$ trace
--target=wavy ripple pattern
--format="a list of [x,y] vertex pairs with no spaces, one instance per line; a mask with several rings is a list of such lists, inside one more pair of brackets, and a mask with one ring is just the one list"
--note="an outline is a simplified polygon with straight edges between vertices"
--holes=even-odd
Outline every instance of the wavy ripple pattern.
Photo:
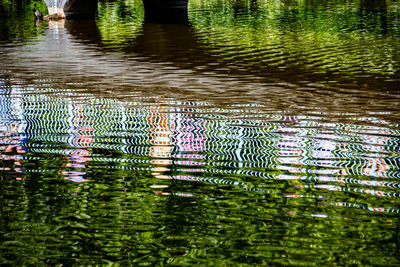
[[[245,116],[252,108],[247,106],[221,109],[189,102],[158,100],[149,103],[144,97],[131,102],[87,97],[83,99],[76,95],[60,92],[56,98],[45,94],[31,94],[22,87],[10,87],[2,85],[1,103],[2,131],[1,140],[3,161],[8,163],[1,169],[19,177],[17,173],[56,172],[63,178],[75,182],[86,182],[92,179],[89,174],[104,169],[111,170],[142,171],[150,177],[165,184],[164,192],[174,193],[165,183],[169,180],[183,183],[212,184],[222,186],[230,186],[232,190],[250,190],[255,193],[271,194],[284,198],[317,198],[330,199],[332,207],[350,207],[360,205],[369,211],[399,212],[396,207],[369,208],[381,199],[399,199],[400,158],[398,146],[400,139],[399,130],[380,126],[368,126],[340,123],[325,123],[323,114],[311,116],[294,116],[259,112],[255,115]],[[58,159],[58,163],[49,168],[44,165],[32,163],[46,161],[49,157]],[[349,194],[356,195],[363,204],[345,204]],[[197,192],[185,192],[193,197]],[[238,113],[244,114],[236,119]]]
[[31,8],[35,1],[23,1],[22,5],[0,0],[0,207],[0,264],[8,266],[53,265],[176,265],[255,266],[350,265],[399,266],[400,123],[399,62],[400,12],[397,1],[189,0],[189,25],[146,23],[142,0],[100,1],[94,19],[33,22]]

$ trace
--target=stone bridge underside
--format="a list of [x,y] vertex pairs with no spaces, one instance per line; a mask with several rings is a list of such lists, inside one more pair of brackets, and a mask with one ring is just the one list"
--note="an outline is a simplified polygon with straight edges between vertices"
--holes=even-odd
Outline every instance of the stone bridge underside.
[[[142,0],[144,5],[145,11],[145,21],[148,22],[173,23],[185,23],[188,21],[187,12],[188,0]],[[89,17],[94,15],[97,7],[98,0],[68,0],[64,8],[64,11],[67,17]]]

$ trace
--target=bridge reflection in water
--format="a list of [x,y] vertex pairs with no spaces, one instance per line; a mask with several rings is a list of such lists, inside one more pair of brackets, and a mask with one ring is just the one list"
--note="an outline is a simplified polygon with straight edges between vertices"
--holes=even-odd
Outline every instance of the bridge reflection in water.
[[[230,185],[230,190],[248,190],[285,198],[308,198],[325,199],[326,204],[393,213],[399,213],[398,207],[377,206],[364,196],[371,195],[380,198],[399,198],[399,156],[398,152],[399,132],[388,128],[339,123],[328,123],[320,122],[324,117],[323,113],[312,116],[288,116],[283,113],[269,114],[258,114],[249,106],[236,107],[234,112],[230,109],[217,109],[201,103],[183,103],[168,99],[146,98],[140,97],[128,102],[92,97],[67,90],[42,89],[38,91],[21,85],[11,85],[9,81],[2,80],[2,158],[8,165],[1,170],[18,179],[23,179],[23,173],[53,173],[56,169],[61,177],[76,182],[94,181],[103,169],[122,169],[132,171],[142,171],[143,179],[150,179],[150,175],[161,180],[152,182],[151,188],[158,188],[155,192],[168,194],[179,193],[194,195],[200,192],[178,192],[168,189],[169,180],[186,182]],[[367,202],[355,203],[346,203],[347,195],[357,196]],[[327,191],[336,191],[337,195],[331,200]],[[40,164],[49,157],[54,158],[52,163]],[[235,119],[235,112],[244,114]],[[249,111],[254,115],[243,115]]]

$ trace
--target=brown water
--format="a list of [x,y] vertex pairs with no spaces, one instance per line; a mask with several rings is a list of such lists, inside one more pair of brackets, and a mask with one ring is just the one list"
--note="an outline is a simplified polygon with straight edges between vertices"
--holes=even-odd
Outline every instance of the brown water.
[[323,3],[264,0],[256,3],[243,1],[190,1],[189,6],[189,25],[159,24],[144,24],[142,4],[134,1],[100,2],[95,20],[69,20],[57,22],[33,22],[28,2],[24,12],[4,1],[0,3],[0,143],[1,170],[0,263],[16,265],[70,264],[173,265],[201,264],[236,265],[351,265],[399,265],[399,260],[400,98],[400,4],[395,1],[362,2],[328,1]]

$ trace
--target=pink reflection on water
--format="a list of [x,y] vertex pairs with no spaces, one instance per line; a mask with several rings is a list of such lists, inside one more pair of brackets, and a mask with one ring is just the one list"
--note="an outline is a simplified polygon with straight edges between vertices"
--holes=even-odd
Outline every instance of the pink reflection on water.
[[64,179],[75,182],[86,182],[89,181],[83,177],[87,174],[83,171],[80,171],[86,168],[86,166],[84,163],[88,162],[92,160],[89,156],[90,155],[90,151],[82,149],[77,149],[79,150],[72,151],[70,155],[67,159],[67,163],[63,164],[63,167],[73,168],[78,170],[64,170],[60,171],[60,174],[64,176]]
[[90,156],[91,152],[87,149],[94,143],[93,133],[95,129],[90,125],[93,125],[93,122],[84,120],[89,116],[85,116],[85,109],[83,104],[79,103],[71,103],[70,107],[72,111],[70,115],[70,128],[69,132],[71,137],[68,144],[76,149],[71,149],[66,152],[67,156],[66,160],[67,162],[62,165],[63,167],[72,168],[72,170],[62,170],[58,173],[65,177],[62,178],[73,182],[87,182],[89,179],[84,178],[87,173],[83,170],[86,169],[86,163],[92,160]]
[[[193,152],[201,152],[206,150],[205,143],[206,138],[205,133],[205,129],[203,125],[198,126],[196,120],[187,114],[176,112],[164,105],[165,101],[161,99],[156,99],[156,104],[150,105],[148,109],[148,114],[146,120],[149,127],[147,130],[151,146],[149,155],[153,158],[152,162],[155,166],[152,169],[152,174],[156,179],[163,180],[176,179],[176,176],[172,176],[167,173],[171,170],[171,166],[177,165],[196,166],[204,165],[204,163],[190,160],[178,160],[174,161],[174,158],[197,159],[204,158],[204,155],[193,154]],[[162,185],[151,185],[150,188],[159,188],[152,193],[159,195],[194,196],[189,193],[177,193],[160,191],[169,188]],[[206,170],[199,169],[181,169],[180,171],[195,172],[193,171],[204,172]],[[178,153],[172,153],[176,149]]]
[[[12,88],[9,90],[4,90],[3,95],[0,95],[0,160],[6,161],[3,165],[7,165],[9,166],[0,167],[0,170],[21,173],[25,171],[22,167],[23,166],[24,154],[29,151],[25,147],[25,143],[27,142],[25,130],[27,125],[23,115],[23,108],[21,100],[19,97],[20,93],[20,88]],[[15,178],[18,180],[22,180],[22,178]]]

